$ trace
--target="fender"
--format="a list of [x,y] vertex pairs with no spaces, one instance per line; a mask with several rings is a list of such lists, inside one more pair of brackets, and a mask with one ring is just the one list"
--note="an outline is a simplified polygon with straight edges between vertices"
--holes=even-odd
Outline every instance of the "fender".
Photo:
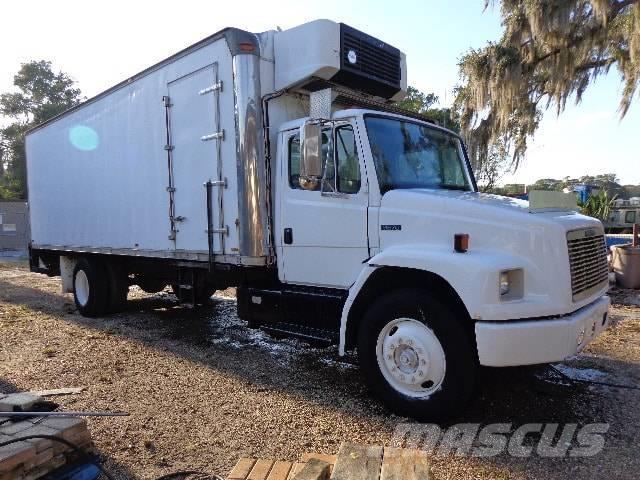
[[[500,304],[498,286],[500,271],[517,268],[524,268],[529,271],[537,270],[536,266],[526,262],[523,258],[490,250],[478,249],[462,253],[454,252],[452,248],[440,245],[424,244],[414,244],[389,247],[369,260],[351,287],[341,315],[339,353],[344,356],[348,316],[352,306],[372,273],[380,267],[392,267],[416,269],[436,274],[448,282],[458,294],[468,311],[472,319],[500,319],[504,314]],[[539,310],[541,299],[533,303]]]

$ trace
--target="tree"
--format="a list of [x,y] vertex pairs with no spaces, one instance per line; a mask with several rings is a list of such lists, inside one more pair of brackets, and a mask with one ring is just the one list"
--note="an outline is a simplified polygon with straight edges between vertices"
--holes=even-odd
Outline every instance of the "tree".
[[82,99],[80,90],[74,87],[75,82],[65,73],[52,71],[51,62],[40,60],[22,64],[20,70],[14,77],[14,84],[18,91],[0,95],[0,113],[13,121],[0,130],[0,161],[2,165],[0,179],[0,198],[26,198],[26,163],[24,147],[25,134],[30,128],[51,118],[79,103]]
[[[554,105],[558,115],[564,110],[567,100],[573,97],[578,104],[584,92],[597,77],[608,72],[612,65],[616,67],[621,77],[623,88],[619,103],[620,115],[625,116],[640,81],[640,0],[501,0],[501,13],[504,30],[501,39],[477,50],[471,50],[461,58],[459,65],[463,85],[458,88],[455,103],[460,116],[461,127],[468,141],[470,153],[482,163],[487,160],[493,146],[498,142],[503,142],[510,153],[513,168],[517,168],[527,148],[527,141],[536,131],[543,110]],[[485,0],[485,6],[494,0]]]
[[623,187],[618,181],[617,176],[611,173],[596,175],[584,175],[578,178],[574,178],[566,177],[562,179],[554,179],[550,178],[537,180],[534,184],[528,186],[528,190],[547,190],[562,191],[567,188],[570,188],[577,185],[590,185],[598,188],[600,192],[604,191],[609,198],[630,198],[635,191],[640,191],[640,186],[627,185]]
[[450,108],[434,108],[439,102],[439,97],[433,93],[425,93],[412,86],[408,86],[406,98],[399,102],[396,102],[396,106],[405,110],[417,113],[434,122],[458,133],[460,132],[460,125],[455,112]]
[[432,106],[438,103],[439,99],[434,93],[430,93],[426,94],[414,87],[408,85],[406,97],[403,100],[396,103],[396,106],[403,109],[421,114],[425,114],[430,110]]
[[472,164],[479,190],[483,192],[490,192],[497,193],[495,190],[499,182],[510,169],[510,164],[506,145],[502,142],[497,142],[491,149],[485,160],[480,162],[477,156],[471,156]]
[[591,196],[583,203],[579,202],[582,214],[597,218],[602,221],[609,220],[616,196],[611,197],[607,191],[603,189],[596,194]]
[[0,179],[2,179],[4,175],[5,169],[5,152],[7,149],[8,145],[4,142],[0,142]]

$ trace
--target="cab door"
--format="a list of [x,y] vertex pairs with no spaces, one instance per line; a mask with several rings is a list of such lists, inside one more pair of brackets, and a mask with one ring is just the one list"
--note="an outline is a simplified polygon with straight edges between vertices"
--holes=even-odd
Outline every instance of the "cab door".
[[283,132],[280,144],[280,215],[276,240],[279,244],[279,275],[281,280],[288,283],[340,288],[347,288],[354,283],[362,268],[362,263],[370,257],[367,232],[368,188],[356,123],[342,122],[333,128],[323,129],[323,151],[325,155],[325,180],[311,189],[303,189],[299,182],[300,140],[298,130]]

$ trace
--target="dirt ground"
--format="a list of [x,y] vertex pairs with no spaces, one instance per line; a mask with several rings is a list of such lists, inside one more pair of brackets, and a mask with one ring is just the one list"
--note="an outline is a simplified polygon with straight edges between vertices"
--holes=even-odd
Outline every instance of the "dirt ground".
[[[312,349],[294,340],[276,341],[262,332],[248,329],[236,315],[233,291],[214,295],[210,307],[192,311],[176,307],[169,292],[150,296],[134,290],[128,311],[100,319],[85,319],[76,312],[70,295],[61,295],[59,279],[30,273],[23,264],[0,264],[0,392],[5,392],[86,386],[81,394],[54,398],[64,409],[129,411],[130,417],[89,418],[89,426],[106,466],[120,478],[153,478],[177,470],[192,469],[225,475],[241,455],[294,461],[304,452],[336,453],[341,441],[388,445],[396,426],[409,420],[392,414],[370,396],[354,363],[338,358],[336,348]],[[548,383],[549,368],[482,369],[477,397],[466,413],[452,423],[575,423],[582,425],[594,422],[610,423],[603,452],[591,458],[515,458],[505,454],[490,458],[433,456],[433,472],[436,479],[471,478],[637,478],[640,467],[638,441],[640,437],[639,390],[581,383]],[[616,324],[582,354],[557,366],[569,376],[591,378],[605,383],[636,386],[640,385],[640,297],[637,292],[615,290],[612,316]]]

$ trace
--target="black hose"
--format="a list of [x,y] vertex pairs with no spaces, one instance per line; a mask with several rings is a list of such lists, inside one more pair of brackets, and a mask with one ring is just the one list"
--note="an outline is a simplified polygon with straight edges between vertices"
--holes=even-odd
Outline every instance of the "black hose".
[[271,150],[270,133],[269,102],[285,94],[287,90],[281,90],[265,95],[262,99],[262,122],[264,147],[265,177],[267,196],[266,200],[269,235],[270,251],[270,259],[272,256],[274,243],[273,218],[273,211],[271,197],[272,192],[271,183]]
[[208,480],[224,480],[223,478],[217,475],[213,474],[208,474],[204,472],[198,471],[179,471],[168,474],[156,478],[156,480],[172,480],[177,477],[183,477],[187,476],[194,475],[202,476]]

